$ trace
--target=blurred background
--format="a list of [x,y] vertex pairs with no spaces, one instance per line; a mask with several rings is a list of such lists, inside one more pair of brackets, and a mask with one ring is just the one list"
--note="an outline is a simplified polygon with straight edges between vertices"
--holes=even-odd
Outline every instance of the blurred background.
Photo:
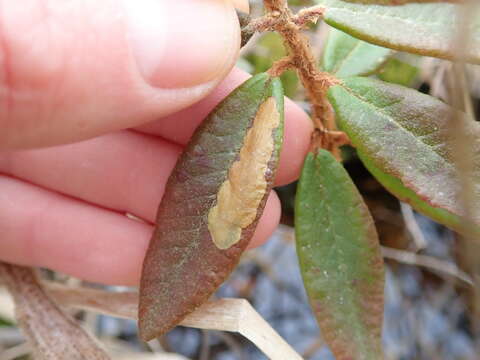
[[[353,148],[345,147],[343,151],[344,164],[360,190],[370,208],[378,229],[386,263],[385,313],[383,333],[385,360],[468,360],[479,359],[479,308],[477,304],[479,252],[476,246],[448,229],[417,213],[388,193],[366,170],[358,159]],[[307,360],[329,360],[334,359],[325,344],[308,304],[297,264],[293,227],[293,207],[296,187],[294,183],[277,189],[282,201],[283,211],[282,223],[268,243],[262,247],[246,253],[237,269],[217,293],[217,297],[246,298],[273,328]],[[178,327],[163,338],[144,344],[138,340],[136,322],[78,311],[77,317],[110,347],[118,359],[171,359],[214,360],[267,359],[255,346],[239,334]],[[370,75],[386,81],[411,87],[449,102],[454,91],[452,66],[450,62],[398,52],[391,52],[386,56],[379,69]],[[268,70],[274,61],[286,55],[281,38],[275,33],[265,33],[253,37],[242,51],[238,66],[253,74]],[[23,337],[6,316],[7,296],[0,288],[0,360],[28,359],[27,350],[15,345],[24,343]],[[480,88],[480,72],[478,66],[468,65],[465,70],[466,90],[470,95],[464,110],[474,115],[479,110]],[[298,79],[293,71],[289,71],[281,75],[286,94],[309,112],[309,107]],[[323,23],[312,27],[308,32],[315,55],[321,60],[326,39],[333,30]],[[252,18],[263,12],[261,1],[252,1]],[[312,4],[308,1],[288,1],[294,10]],[[63,281],[71,281],[59,274],[49,274]]]

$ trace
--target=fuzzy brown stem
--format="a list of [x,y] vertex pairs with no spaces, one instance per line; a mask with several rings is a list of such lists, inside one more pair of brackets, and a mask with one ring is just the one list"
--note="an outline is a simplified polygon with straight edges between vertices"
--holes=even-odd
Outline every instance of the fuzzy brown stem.
[[294,66],[290,57],[285,57],[275,62],[272,66],[268,71],[268,72],[272,77],[276,77],[280,76],[283,72],[290,69],[294,67]]
[[316,23],[318,19],[319,18],[323,16],[325,12],[325,8],[322,6],[318,5],[300,10],[294,17],[293,19],[294,23],[300,27],[306,27],[308,23]]
[[268,13],[265,18],[268,19],[268,27],[278,32],[283,38],[289,54],[289,60],[294,68],[295,67],[309,99],[312,105],[312,119],[314,123],[315,130],[313,135],[312,144],[314,148],[324,148],[333,152],[336,157],[339,158],[338,144],[335,140],[335,136],[328,135],[336,129],[333,111],[326,97],[326,92],[330,86],[337,84],[339,81],[328,73],[319,71],[316,65],[316,61],[312,53],[309,42],[306,36],[300,32],[301,28],[305,25],[306,21],[310,21],[323,14],[323,9],[319,7],[307,9],[294,16],[288,7],[285,0],[264,0],[264,4]]

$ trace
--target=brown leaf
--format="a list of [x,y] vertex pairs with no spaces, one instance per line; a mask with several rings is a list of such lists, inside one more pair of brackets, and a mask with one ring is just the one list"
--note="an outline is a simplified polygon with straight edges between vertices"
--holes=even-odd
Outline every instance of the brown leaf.
[[243,84],[216,107],[196,132],[182,155],[169,179],[157,216],[157,225],[144,262],[140,292],[139,321],[140,335],[145,341],[164,334],[208,299],[234,268],[253,234],[273,182],[283,135],[283,94],[279,80],[270,78],[267,74],[259,74]]

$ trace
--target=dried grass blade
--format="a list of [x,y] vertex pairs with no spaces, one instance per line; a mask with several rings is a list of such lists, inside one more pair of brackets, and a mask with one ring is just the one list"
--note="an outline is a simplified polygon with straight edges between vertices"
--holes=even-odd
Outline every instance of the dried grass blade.
[[[303,359],[300,355],[287,344],[254,309],[245,299],[221,299],[205,303],[194,312],[187,316],[179,325],[195,328],[236,332],[240,333],[251,341],[271,359],[290,360]],[[61,305],[83,309],[124,318],[136,319],[137,315],[138,294],[134,292],[126,292],[118,293],[99,290],[80,288],[71,288],[59,285],[48,286],[49,292]]]

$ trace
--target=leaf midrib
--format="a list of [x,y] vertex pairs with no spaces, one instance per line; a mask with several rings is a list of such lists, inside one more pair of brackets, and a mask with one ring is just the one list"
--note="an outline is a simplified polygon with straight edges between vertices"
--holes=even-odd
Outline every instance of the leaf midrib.
[[334,70],[332,73],[336,74],[342,67],[345,63],[351,56],[356,49],[358,49],[361,44],[361,42],[360,40],[356,40],[357,42],[348,52],[339,62],[335,68],[334,66]]
[[[330,247],[327,254],[324,255],[326,259],[330,258],[332,253],[338,254],[338,247],[339,249],[337,238],[341,241],[343,237],[339,236],[338,230],[336,224],[332,219],[334,218],[333,213],[329,204],[333,199],[334,201],[337,199],[329,197],[327,192],[327,198],[323,202],[325,210],[326,208],[325,215],[328,220],[329,227],[331,236],[334,238],[333,243]],[[350,296],[347,295],[347,299],[343,298],[350,303],[355,311],[354,315],[356,323],[361,325],[363,329],[365,327],[362,318],[361,313],[358,309],[358,294],[355,293],[350,286],[346,288]],[[325,175],[320,172],[319,178],[321,178],[324,185],[327,181]],[[342,179],[343,186],[345,186],[345,181],[346,180]],[[360,329],[360,337],[364,334]],[[316,169],[317,164],[315,159],[314,165]],[[339,258],[336,255],[335,258]]]

